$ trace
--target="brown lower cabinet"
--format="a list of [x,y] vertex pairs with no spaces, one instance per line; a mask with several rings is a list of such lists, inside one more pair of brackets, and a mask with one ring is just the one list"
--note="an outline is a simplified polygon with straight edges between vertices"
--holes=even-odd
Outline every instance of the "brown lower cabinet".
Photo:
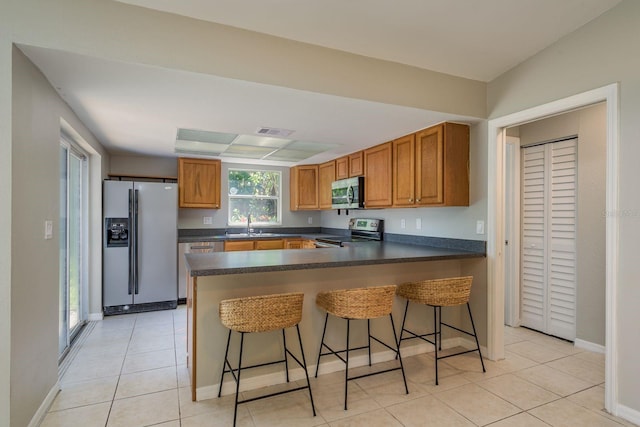
[[315,248],[315,241],[310,239],[296,238],[289,238],[285,239],[269,239],[247,240],[230,240],[224,241],[224,251],[239,251],[262,250],[285,249],[302,249]]
[[284,249],[284,240],[282,239],[279,239],[275,240],[256,240],[255,243],[255,249],[258,250]]
[[224,242],[224,252],[231,251],[241,251],[254,250],[255,246],[255,240],[228,240]]

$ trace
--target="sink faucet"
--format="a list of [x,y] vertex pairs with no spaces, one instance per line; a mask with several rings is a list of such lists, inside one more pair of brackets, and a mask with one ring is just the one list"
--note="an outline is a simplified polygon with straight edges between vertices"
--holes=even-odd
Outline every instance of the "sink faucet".
[[249,212],[247,215],[247,234],[250,234],[252,232],[251,225],[251,215]]

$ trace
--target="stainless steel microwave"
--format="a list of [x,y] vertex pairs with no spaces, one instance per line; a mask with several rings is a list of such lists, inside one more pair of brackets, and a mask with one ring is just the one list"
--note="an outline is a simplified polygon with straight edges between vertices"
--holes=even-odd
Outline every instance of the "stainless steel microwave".
[[358,209],[364,207],[364,177],[360,176],[334,181],[332,184],[332,209]]

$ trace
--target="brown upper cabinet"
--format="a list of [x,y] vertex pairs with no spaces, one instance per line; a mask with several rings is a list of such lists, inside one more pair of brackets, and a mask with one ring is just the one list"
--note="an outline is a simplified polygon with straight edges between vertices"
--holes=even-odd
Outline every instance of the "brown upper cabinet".
[[207,208],[220,209],[221,160],[213,159],[178,158],[178,172],[179,208]]
[[335,170],[336,180],[349,178],[349,156],[344,156],[335,160],[336,165],[335,166]]
[[317,164],[315,165],[307,165],[295,166],[290,169],[290,210],[294,211],[301,210],[319,210],[318,189],[319,180],[318,175],[319,169]]
[[392,204],[392,142],[388,142],[363,150],[364,157],[365,195],[365,208],[373,208],[390,207]]
[[407,206],[469,206],[469,125],[450,123],[443,123],[393,141],[393,206],[402,207]]
[[332,203],[332,195],[331,184],[336,178],[336,161],[331,161],[318,165],[318,171],[319,180],[318,183],[318,201],[320,209],[331,209]]
[[397,139],[392,142],[393,170],[392,186],[393,200],[393,206],[414,206],[416,202],[415,193],[415,170],[416,166],[415,145],[415,134],[411,134]]
[[363,151],[357,151],[359,152],[352,153],[346,156],[341,157],[335,160],[336,162],[336,180],[352,177],[360,176],[364,175],[364,168]]
[[359,151],[349,155],[349,177],[353,177],[360,176],[364,175],[364,160],[363,151]]

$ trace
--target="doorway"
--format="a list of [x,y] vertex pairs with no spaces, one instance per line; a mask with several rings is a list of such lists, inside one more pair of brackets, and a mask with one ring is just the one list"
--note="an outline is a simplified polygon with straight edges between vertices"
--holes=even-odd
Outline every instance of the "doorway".
[[84,306],[85,295],[87,291],[87,236],[88,223],[87,214],[87,185],[88,179],[86,155],[81,149],[63,138],[60,143],[60,223],[59,274],[59,362],[63,360],[69,349],[70,344],[86,321],[86,310]]
[[[606,211],[617,212],[618,200],[618,84],[603,87],[489,121],[488,126],[488,221],[489,232],[487,242],[488,288],[488,352],[490,359],[504,359],[504,337],[505,259],[505,144],[508,128],[605,101],[606,108]],[[614,216],[607,216],[606,221],[605,324],[605,408],[616,416],[617,410],[617,400],[616,393],[618,381],[617,369],[615,363],[617,352],[617,329],[614,316],[617,292],[617,282],[618,218]]]

